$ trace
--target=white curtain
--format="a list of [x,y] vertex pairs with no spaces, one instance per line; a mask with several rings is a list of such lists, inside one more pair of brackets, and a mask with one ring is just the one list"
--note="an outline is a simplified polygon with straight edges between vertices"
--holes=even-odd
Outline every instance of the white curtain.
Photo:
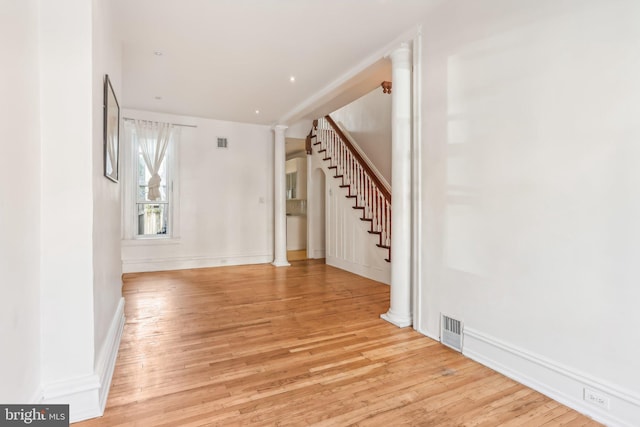
[[147,200],[152,201],[161,199],[160,186],[161,182],[161,178],[158,173],[164,159],[168,145],[174,133],[174,126],[167,123],[162,123],[143,120],[135,120],[135,130],[134,137],[141,151],[147,170],[151,176],[148,182],[148,191]]

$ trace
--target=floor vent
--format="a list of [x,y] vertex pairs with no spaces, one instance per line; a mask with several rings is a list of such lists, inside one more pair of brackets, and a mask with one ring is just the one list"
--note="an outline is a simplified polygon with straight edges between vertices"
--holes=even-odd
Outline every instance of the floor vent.
[[462,352],[462,323],[461,321],[442,314],[441,317],[441,343],[457,351]]

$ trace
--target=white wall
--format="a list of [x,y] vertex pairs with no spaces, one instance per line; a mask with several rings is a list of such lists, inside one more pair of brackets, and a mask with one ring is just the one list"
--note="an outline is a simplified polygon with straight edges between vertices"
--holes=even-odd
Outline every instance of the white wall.
[[[119,276],[119,268],[100,253],[94,256],[94,245],[108,245],[105,239],[94,242],[95,235],[109,232],[97,228],[93,207],[108,197],[93,188],[96,156],[102,144],[100,135],[102,102],[99,77],[101,43],[93,44],[94,30],[102,24],[101,13],[84,0],[16,1],[2,3],[2,41],[10,41],[4,51],[11,59],[3,68],[2,115],[12,119],[1,122],[5,144],[1,170],[2,200],[0,219],[5,237],[0,244],[1,279],[4,308],[0,316],[3,350],[0,354],[0,400],[9,403],[69,403],[71,421],[100,415],[106,392],[118,342],[111,343],[113,353],[97,364],[96,351],[104,353],[105,329],[112,329],[112,318],[116,309],[103,292],[94,300],[94,289],[103,289],[98,276],[94,282],[94,265],[99,265],[104,275]],[[117,210],[115,218],[108,215],[98,217],[105,228],[120,222]],[[120,291],[119,279],[110,294],[117,302]],[[116,60],[114,68],[118,73],[119,65]],[[116,236],[116,253],[120,247]]]
[[93,292],[95,369],[101,377],[101,407],[105,404],[111,374],[123,325],[122,271],[121,254],[121,190],[123,183],[115,183],[104,177],[104,154],[103,145],[104,125],[103,106],[105,74],[108,74],[116,95],[121,103],[121,44],[114,30],[114,18],[110,9],[112,3],[99,0],[93,0],[93,81],[93,140]]
[[308,120],[304,119],[306,120],[301,120],[293,124],[286,129],[286,137],[289,138],[304,139],[307,135],[312,126],[312,120]]
[[382,88],[379,87],[364,96],[330,114],[331,118],[345,128],[368,158],[388,183],[391,183],[391,95],[383,93]]
[[92,150],[92,59],[91,32],[92,12],[91,3],[80,0],[40,2],[41,102],[42,165],[42,326],[43,376],[45,400],[55,399],[60,383],[72,378],[86,378],[93,374],[94,348],[93,331],[93,260],[92,253],[93,211],[92,182],[93,173]]
[[[640,3],[633,0],[600,1],[596,0],[515,2],[503,0],[443,2],[429,19],[423,19],[422,76],[422,236],[419,331],[438,337],[440,311],[465,321],[465,353],[611,425],[640,425],[640,341],[638,337],[640,291],[637,258],[640,251],[640,169],[637,164],[640,157],[640,55]],[[584,386],[597,390],[611,402],[609,411],[582,401]]]
[[325,258],[326,254],[326,214],[326,178],[324,170],[318,165],[314,168],[314,156],[307,156],[307,257],[311,259]]
[[296,193],[295,198],[287,201],[287,217],[286,246],[287,250],[299,250],[306,249],[307,245],[307,217],[306,212],[301,210],[306,206],[307,190],[307,155],[301,157],[297,157],[287,160],[285,166],[285,174],[296,173]]
[[[197,128],[183,127],[178,145],[179,172],[179,202],[178,237],[167,241],[132,240],[133,230],[125,230],[125,238],[122,243],[122,259],[124,272],[206,267],[224,265],[262,263],[270,262],[273,258],[273,136],[270,127],[190,117],[184,117],[132,110],[126,110],[123,114],[127,117],[195,125]],[[226,149],[217,149],[217,137],[226,137],[230,146]],[[130,150],[125,148],[124,153],[130,154]]]
[[287,215],[286,222],[286,250],[302,250],[307,248],[307,222],[306,215]]
[[[334,171],[327,169],[329,162],[321,160],[323,156],[314,151],[310,163],[309,181],[307,187],[310,192],[308,197],[309,229],[311,234],[309,256],[315,258],[315,254],[324,249],[327,264],[388,284],[390,283],[390,264],[383,260],[388,256],[388,251],[377,247],[378,237],[367,232],[370,228],[370,222],[360,221],[361,211],[353,209],[353,199],[345,198],[348,193],[347,188],[340,188],[341,180],[333,178]],[[325,187],[324,198],[324,221],[325,238],[322,246],[322,241],[313,230],[322,230],[322,226],[319,222],[323,216],[318,210],[318,191]],[[326,179],[321,175],[320,170],[325,174]]]
[[0,241],[0,290],[3,308],[0,312],[0,334],[2,345],[0,356],[0,402],[9,403],[33,402],[39,399],[41,370],[40,321],[40,195],[41,191],[38,54],[37,26],[38,22],[38,2],[34,0],[13,0],[0,3],[0,43],[6,59],[0,69],[0,117],[1,146],[3,154],[0,158],[0,226],[3,231]]

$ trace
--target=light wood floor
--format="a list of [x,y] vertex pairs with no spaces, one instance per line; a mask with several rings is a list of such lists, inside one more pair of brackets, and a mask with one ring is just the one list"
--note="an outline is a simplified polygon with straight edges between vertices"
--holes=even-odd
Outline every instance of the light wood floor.
[[409,328],[399,329],[378,318],[388,307],[389,287],[313,261],[297,261],[285,269],[264,265],[125,275],[124,290],[127,320],[104,417],[73,426],[134,426],[157,427],[274,425],[363,426],[595,426],[599,424],[472,361]]
[[304,250],[295,250],[287,251],[287,260],[290,261],[295,261],[306,260],[307,258],[307,253],[306,249],[302,249]]

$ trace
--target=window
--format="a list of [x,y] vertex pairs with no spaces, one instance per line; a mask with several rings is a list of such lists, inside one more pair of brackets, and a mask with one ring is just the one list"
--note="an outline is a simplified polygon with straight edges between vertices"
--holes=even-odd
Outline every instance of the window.
[[170,169],[168,166],[172,151],[170,146],[167,150],[158,172],[160,180],[159,192],[160,196],[157,200],[149,201],[149,182],[152,177],[145,163],[141,147],[138,145],[136,148],[137,159],[136,164],[137,168],[136,173],[137,180],[136,185],[136,236],[166,236],[170,235],[170,204],[172,181],[169,173]]
[[128,150],[129,155],[126,159],[126,184],[124,198],[124,239],[145,240],[147,244],[152,244],[154,240],[158,242],[172,240],[177,237],[177,210],[178,194],[174,192],[174,180],[177,174],[176,148],[180,129],[170,124],[143,120],[130,119],[126,127]]

